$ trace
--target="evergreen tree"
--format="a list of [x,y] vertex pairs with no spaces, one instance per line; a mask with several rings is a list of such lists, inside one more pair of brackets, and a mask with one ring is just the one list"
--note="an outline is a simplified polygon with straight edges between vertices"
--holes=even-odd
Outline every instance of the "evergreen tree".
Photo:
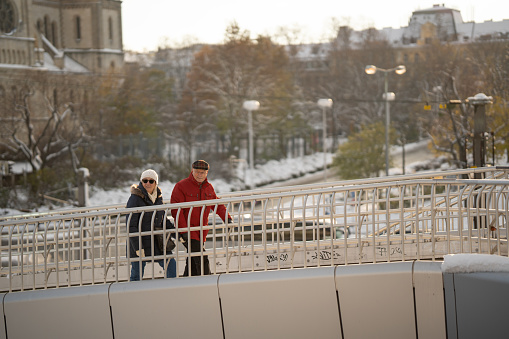
[[[381,172],[385,170],[385,127],[381,122],[365,126],[358,132],[352,134],[348,137],[348,141],[340,145],[333,160],[332,166],[336,169],[338,174],[341,178],[346,180],[379,176]],[[392,140],[394,133],[391,133]]]

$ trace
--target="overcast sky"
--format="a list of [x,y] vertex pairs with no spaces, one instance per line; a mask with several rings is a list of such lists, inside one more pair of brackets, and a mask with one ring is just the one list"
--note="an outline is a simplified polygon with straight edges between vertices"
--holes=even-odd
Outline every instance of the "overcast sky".
[[[250,31],[253,38],[260,34],[274,35],[279,27],[298,28],[306,38],[303,42],[316,42],[323,41],[331,34],[332,18],[336,18],[342,25],[349,25],[355,29],[391,27],[395,28],[406,26],[413,11],[430,8],[437,2],[408,0],[384,1],[362,0],[347,1],[343,0],[320,0],[306,1],[284,0],[259,0],[255,1],[237,0],[123,0],[122,5],[124,50],[145,51],[156,50],[158,46],[166,44],[176,46],[192,37],[196,42],[211,43],[223,43],[225,28],[235,20],[241,29]],[[481,22],[487,20],[501,21],[509,18],[509,0],[454,0],[449,3],[444,3],[446,7],[460,10],[464,21],[472,21]]]

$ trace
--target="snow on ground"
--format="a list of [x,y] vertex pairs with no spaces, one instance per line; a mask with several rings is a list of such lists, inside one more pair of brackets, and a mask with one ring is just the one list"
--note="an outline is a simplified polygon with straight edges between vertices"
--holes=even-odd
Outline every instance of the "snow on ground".
[[[222,179],[210,180],[215,189],[217,194],[246,189],[245,188],[244,182],[253,182],[256,187],[275,182],[287,180],[323,169],[324,153],[314,153],[316,154],[290,159],[283,159],[279,161],[272,160],[263,165],[257,166],[252,172],[247,168],[243,167],[239,167],[237,175],[238,179],[228,182]],[[125,204],[130,195],[130,186],[138,182],[137,178],[133,178],[132,182],[127,184],[123,187],[113,189],[105,190],[101,188],[90,186],[89,199],[89,207],[100,206]],[[165,200],[169,200],[175,183],[170,181],[161,181],[159,185]],[[20,211],[9,209],[0,209],[0,216],[22,214]],[[333,154],[327,154],[326,160],[329,165],[332,161]],[[45,212],[49,208],[41,207],[37,212]]]
[[[259,187],[272,182],[288,180],[297,176],[301,176],[311,172],[315,172],[323,168],[323,153],[314,153],[316,154],[292,159],[283,159],[279,161],[272,160],[263,165],[257,166],[252,172],[248,169],[240,167],[237,174],[239,180],[235,180],[228,182],[222,179],[209,180],[218,194],[245,189],[243,184],[244,178],[248,183],[250,176],[256,187]],[[95,206],[104,205],[125,204],[130,194],[130,186],[126,184],[126,187],[118,188],[107,191],[93,187],[90,190],[90,205]],[[170,198],[175,183],[170,181],[161,181],[159,185],[165,200]],[[328,163],[332,162],[332,154],[327,154]],[[135,179],[132,184],[139,182]]]
[[[239,163],[245,167],[241,166],[237,169],[237,179],[228,182],[222,179],[211,179],[210,182],[214,187],[218,194],[247,189],[244,183],[252,183],[254,187],[260,187],[278,182],[282,182],[314,173],[323,173],[324,162],[324,153],[316,153],[311,155],[294,158],[283,159],[278,161],[272,160],[262,165],[256,166],[252,172],[246,167],[244,163]],[[133,178],[133,182],[129,183],[122,187],[106,190],[96,187],[90,187],[89,200],[89,206],[103,206],[110,205],[125,204],[130,194],[130,184],[138,183],[137,178]],[[407,174],[417,170],[430,169],[426,164],[436,158],[426,149],[427,141],[423,141],[418,143],[406,145],[405,150],[406,154],[410,154],[418,152],[417,158],[422,160],[415,163],[409,163],[405,166]],[[169,200],[175,183],[170,181],[161,181],[159,185],[165,200]],[[0,215],[18,214],[23,213],[18,211],[4,209],[0,211]],[[328,165],[332,163],[333,153],[326,153],[325,160]],[[389,171],[391,175],[401,173],[401,169],[394,168]],[[398,154],[398,147],[393,148],[393,154]],[[38,212],[43,212],[48,209],[41,208]]]

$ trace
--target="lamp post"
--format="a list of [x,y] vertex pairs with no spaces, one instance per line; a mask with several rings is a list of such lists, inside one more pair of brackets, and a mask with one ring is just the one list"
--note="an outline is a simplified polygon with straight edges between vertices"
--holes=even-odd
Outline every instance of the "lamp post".
[[253,136],[252,115],[252,111],[258,110],[260,105],[261,104],[257,101],[253,100],[248,100],[250,101],[245,101],[243,104],[243,108],[248,111],[248,123],[249,145],[249,166],[252,171],[254,168],[253,141]]
[[[485,106],[492,103],[492,96],[487,96],[483,93],[479,93],[474,96],[467,99],[470,104],[474,106],[474,122],[473,145],[473,157],[475,167],[485,167],[485,152],[486,154],[485,145],[486,117],[485,112]],[[482,178],[480,173],[475,173],[474,178],[478,179]]]
[[393,101],[395,98],[395,94],[392,92],[388,92],[388,87],[387,74],[394,71],[394,72],[399,75],[406,73],[406,68],[403,64],[390,69],[385,69],[379,68],[373,65],[369,65],[365,67],[365,73],[369,75],[373,75],[378,71],[384,72],[384,93],[383,98],[385,101],[386,118],[385,135],[385,154],[386,172],[386,176],[390,175],[389,174],[389,140],[390,118],[389,101]]
[[328,98],[330,99],[319,99],[317,102],[318,106],[322,107],[322,120],[323,134],[323,138],[322,145],[323,143],[324,163],[324,180],[325,182],[327,178],[326,171],[327,167],[326,162],[326,110],[327,108],[331,108],[333,103],[332,99]]

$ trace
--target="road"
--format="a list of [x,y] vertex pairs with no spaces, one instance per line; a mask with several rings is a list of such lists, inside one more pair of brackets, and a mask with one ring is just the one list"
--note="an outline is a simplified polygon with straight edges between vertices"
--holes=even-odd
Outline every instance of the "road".
[[[324,182],[333,182],[342,180],[335,172],[334,170],[329,168],[326,172],[320,171],[306,175],[302,177],[288,180],[288,181],[273,183],[264,187],[273,187],[288,186],[301,185]],[[422,142],[415,144],[413,144],[405,148],[405,167],[408,167],[411,163],[420,162],[433,159],[435,156],[429,148],[427,142]],[[391,152],[392,160],[395,168],[400,168],[402,165],[402,153],[400,149]]]

